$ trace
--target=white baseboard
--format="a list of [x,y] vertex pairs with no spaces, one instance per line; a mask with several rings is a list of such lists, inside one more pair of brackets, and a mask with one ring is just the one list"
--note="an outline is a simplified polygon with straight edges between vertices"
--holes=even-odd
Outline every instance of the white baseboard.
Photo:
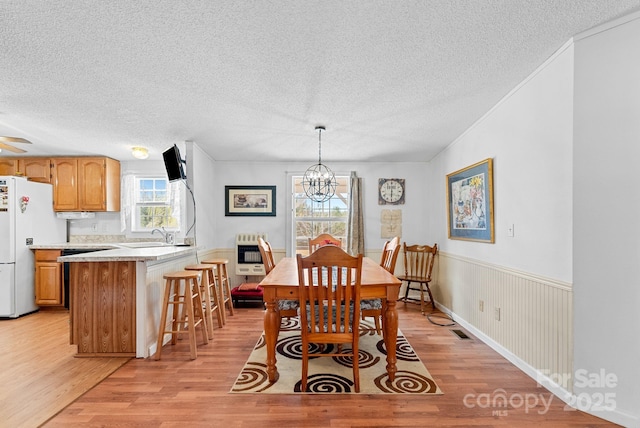
[[[445,307],[436,302],[436,307],[480,340],[498,353],[538,383],[565,403],[566,403],[568,412],[576,408],[574,404],[577,400],[575,395],[555,382],[546,375],[519,358],[501,345],[486,335]],[[626,427],[631,427],[640,428],[640,422],[637,417],[620,411],[621,410],[584,411],[589,414]]]

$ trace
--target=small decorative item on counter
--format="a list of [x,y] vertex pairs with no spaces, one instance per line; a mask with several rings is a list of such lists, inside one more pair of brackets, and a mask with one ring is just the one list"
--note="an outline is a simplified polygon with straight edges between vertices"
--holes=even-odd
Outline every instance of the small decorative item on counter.
[[21,211],[23,214],[26,210],[27,206],[29,202],[29,197],[27,196],[22,196],[20,200],[20,205]]

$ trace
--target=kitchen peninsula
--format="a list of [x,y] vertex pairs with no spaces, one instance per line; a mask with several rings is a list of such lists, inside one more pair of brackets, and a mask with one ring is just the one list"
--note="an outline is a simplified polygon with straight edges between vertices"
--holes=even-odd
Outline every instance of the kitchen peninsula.
[[163,274],[171,271],[182,270],[185,265],[195,263],[197,248],[192,246],[167,246],[136,248],[123,247],[101,251],[58,257],[58,262],[69,263],[70,305],[70,321],[71,343],[78,346],[78,356],[90,357],[97,356],[120,356],[146,358],[155,352],[164,285]]

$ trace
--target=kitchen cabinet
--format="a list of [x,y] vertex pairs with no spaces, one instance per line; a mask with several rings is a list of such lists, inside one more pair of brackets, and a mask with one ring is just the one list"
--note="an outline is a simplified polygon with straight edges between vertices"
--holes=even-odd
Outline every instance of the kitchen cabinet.
[[50,169],[51,162],[50,158],[45,158],[27,157],[18,159],[18,170],[22,175],[27,177],[29,180],[34,181],[47,183],[51,183],[51,167]]
[[29,180],[48,183],[51,183],[50,159],[48,158],[27,157],[21,158],[15,157],[17,158],[0,158],[0,175],[26,176]]
[[103,157],[75,157],[73,158],[52,158],[52,180],[54,195],[54,211],[120,211],[120,163],[114,159]]
[[136,261],[110,261],[95,263],[70,263],[70,309],[71,343],[77,345],[79,356],[123,356],[136,357]]
[[0,158],[0,175],[15,175],[26,176],[29,180],[53,184],[54,211],[89,211],[104,212],[120,210],[120,163],[116,160],[105,157],[16,157],[14,158]]
[[54,158],[52,161],[52,176],[54,207],[54,211],[80,211],[78,200],[77,179],[78,172],[77,158]]
[[69,265],[69,306],[71,337],[70,343],[78,347],[78,356],[86,357],[127,356],[146,358],[155,353],[163,302],[164,274],[183,269],[185,265],[192,263],[197,251],[196,247],[156,247],[146,252],[138,248],[132,249],[121,248],[117,251],[103,251],[86,254],[63,256],[62,260]]
[[61,254],[62,250],[35,250],[34,254],[35,260],[35,297],[37,306],[62,306],[64,302],[63,273],[63,264],[58,262],[57,259]]
[[10,176],[16,175],[18,171],[18,160],[14,158],[0,158],[0,177],[5,175]]

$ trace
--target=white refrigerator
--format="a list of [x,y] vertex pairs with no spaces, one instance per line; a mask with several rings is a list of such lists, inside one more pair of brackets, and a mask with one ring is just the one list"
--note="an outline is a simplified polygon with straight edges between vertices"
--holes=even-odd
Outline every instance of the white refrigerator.
[[27,181],[24,177],[0,176],[0,318],[15,318],[38,309],[35,303],[35,289],[34,276],[35,270],[34,255],[29,245],[61,243],[66,241],[66,221],[57,218],[53,210],[52,188],[50,184]]

